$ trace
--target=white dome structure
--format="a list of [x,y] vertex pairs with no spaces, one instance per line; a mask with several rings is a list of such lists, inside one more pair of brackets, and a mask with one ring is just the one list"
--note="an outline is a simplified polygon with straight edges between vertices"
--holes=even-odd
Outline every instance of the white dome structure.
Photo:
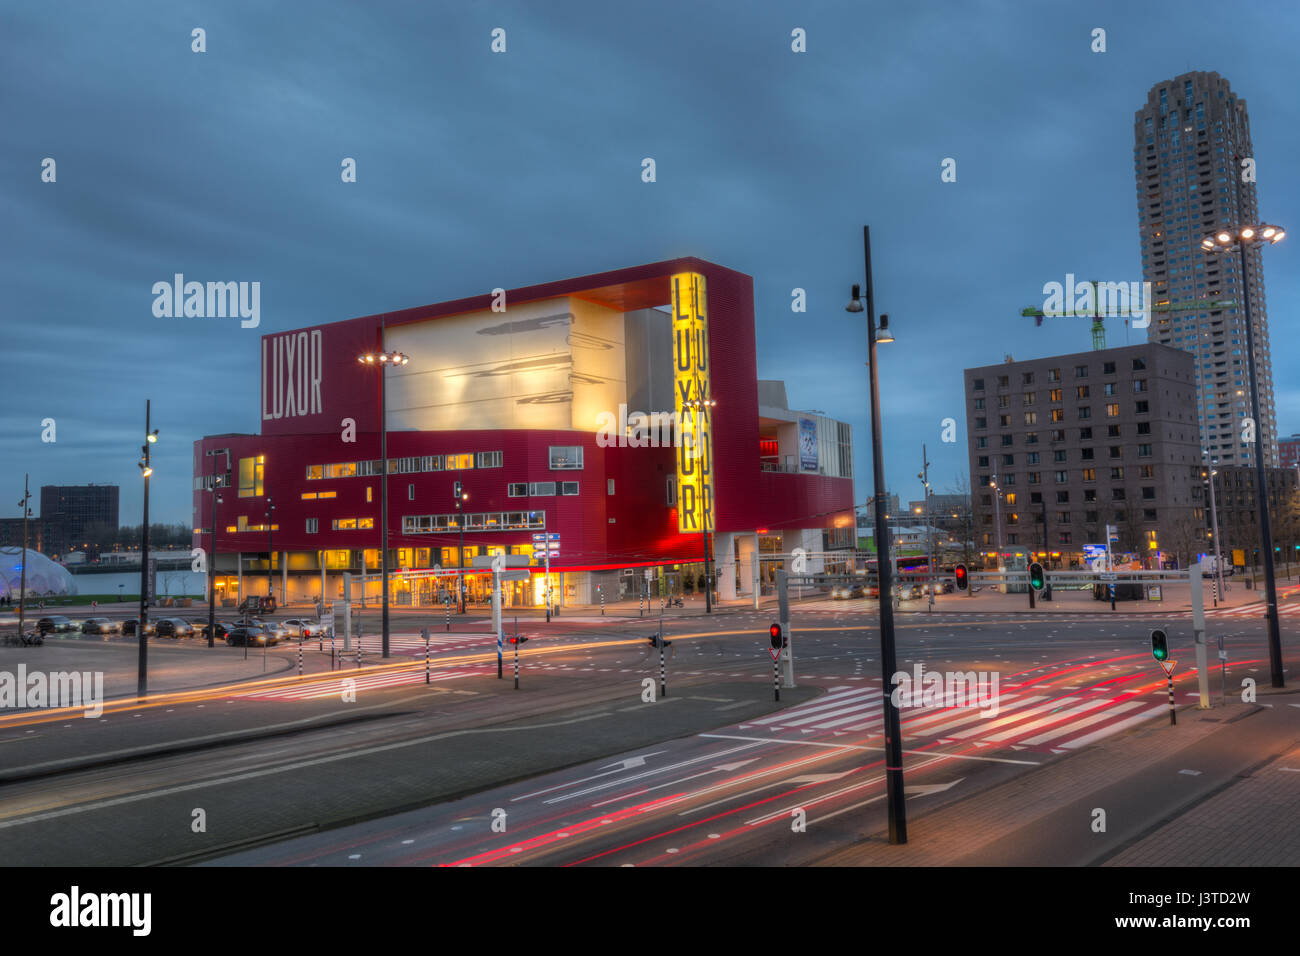
[[[73,575],[62,566],[36,551],[28,549],[26,553],[26,590],[28,598],[76,594],[78,590]],[[22,547],[2,547],[0,551],[0,596],[15,599],[19,597],[22,575],[23,551]]]

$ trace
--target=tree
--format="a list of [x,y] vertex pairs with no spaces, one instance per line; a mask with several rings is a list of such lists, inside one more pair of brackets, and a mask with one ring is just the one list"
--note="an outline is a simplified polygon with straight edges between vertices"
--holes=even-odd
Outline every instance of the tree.
[[955,507],[952,513],[955,516],[951,519],[961,535],[961,546],[964,564],[970,566],[974,539],[974,515],[972,498],[969,483],[965,476],[958,475],[948,489],[949,494],[962,496],[962,502]]

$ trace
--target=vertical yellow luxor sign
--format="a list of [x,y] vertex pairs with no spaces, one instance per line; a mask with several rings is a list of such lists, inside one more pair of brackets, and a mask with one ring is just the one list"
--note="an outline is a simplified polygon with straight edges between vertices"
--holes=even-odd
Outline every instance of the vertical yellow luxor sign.
[[712,427],[709,383],[707,294],[705,278],[701,274],[685,273],[672,276],[673,333],[675,400],[680,428],[676,459],[678,487],[678,529],[680,533],[714,531],[711,432]]

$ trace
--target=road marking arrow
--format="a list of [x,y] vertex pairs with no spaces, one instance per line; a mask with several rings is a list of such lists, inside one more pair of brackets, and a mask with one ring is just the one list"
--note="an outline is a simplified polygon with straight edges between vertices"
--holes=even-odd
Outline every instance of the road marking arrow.
[[660,754],[667,753],[667,751],[658,751],[625,759],[601,768],[604,772],[513,798],[511,802],[515,802],[603,777],[629,769],[644,766],[648,758]]

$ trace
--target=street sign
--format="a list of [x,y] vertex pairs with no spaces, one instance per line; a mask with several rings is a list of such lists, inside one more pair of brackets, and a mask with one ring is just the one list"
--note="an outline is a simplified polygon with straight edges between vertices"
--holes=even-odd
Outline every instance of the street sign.
[[1113,582],[1117,580],[1117,574],[1113,572],[1104,572],[1100,574],[1100,578],[1102,581]]
[[769,648],[768,650],[769,654],[775,663],[781,654],[781,649],[777,648]]
[[1159,662],[1167,676],[1171,676],[1177,661],[1170,659]]

